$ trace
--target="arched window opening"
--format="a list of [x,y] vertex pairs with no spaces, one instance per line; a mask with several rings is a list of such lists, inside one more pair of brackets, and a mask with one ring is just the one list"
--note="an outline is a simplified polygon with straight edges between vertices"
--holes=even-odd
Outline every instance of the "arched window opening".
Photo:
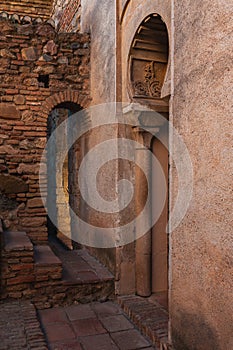
[[169,44],[168,33],[166,25],[158,14],[151,14],[141,23],[136,32],[131,46],[129,58],[129,93],[132,100],[148,106],[158,111],[165,112],[168,110],[167,106],[168,104],[166,99],[164,100],[161,99],[161,94],[166,75],[168,65],[169,53]]

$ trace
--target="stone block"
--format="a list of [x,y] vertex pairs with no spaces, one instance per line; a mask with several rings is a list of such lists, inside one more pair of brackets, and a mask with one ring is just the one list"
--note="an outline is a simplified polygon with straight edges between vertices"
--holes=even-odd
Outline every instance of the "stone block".
[[16,105],[20,105],[19,104],[21,105],[25,103],[25,97],[22,95],[18,95],[14,96],[14,101]]
[[34,61],[37,59],[37,52],[35,48],[33,47],[29,47],[27,48],[23,48],[21,51],[22,58],[23,60]]
[[[16,255],[23,256],[28,256],[33,249],[33,246],[30,240],[26,234],[25,232],[4,232],[4,244],[5,242],[4,248],[4,252],[16,252],[15,256]],[[11,256],[13,255],[12,253]]]
[[47,53],[53,56],[57,54],[58,49],[58,45],[55,44],[53,40],[49,40],[51,41],[48,41],[46,45],[44,46],[43,51],[45,53]]
[[17,169],[18,173],[21,174],[37,174],[39,170],[39,163],[38,165],[36,164],[27,164],[21,163]]
[[0,52],[0,56],[4,58],[8,58],[15,59],[16,57],[14,54],[7,49],[1,49]]
[[0,174],[0,191],[6,194],[19,193],[27,192],[29,188],[28,184],[27,184],[21,179],[17,177],[11,175],[5,174]]
[[41,198],[38,197],[36,198],[29,199],[27,205],[28,203],[28,208],[35,208],[42,207],[44,206],[42,201]]
[[0,118],[7,119],[19,119],[20,117],[20,113],[17,109],[15,105],[8,103],[0,103]]

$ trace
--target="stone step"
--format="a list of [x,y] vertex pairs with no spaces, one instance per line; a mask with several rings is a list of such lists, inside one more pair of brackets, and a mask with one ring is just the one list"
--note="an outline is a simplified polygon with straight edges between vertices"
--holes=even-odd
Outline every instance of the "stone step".
[[61,283],[58,285],[53,287],[54,292],[57,292],[56,305],[70,305],[76,302],[85,303],[98,300],[106,300],[114,296],[114,276],[109,272],[107,268],[100,264],[96,259],[89,255],[87,251],[81,249],[72,251],[68,249],[55,240],[53,240],[50,244],[53,250],[62,263],[63,270]]
[[53,240],[50,244],[52,249],[55,253],[62,263],[63,269],[63,279],[64,283],[70,284],[93,283],[101,281],[111,281],[115,279],[112,273],[96,259],[89,254],[85,249],[70,250],[65,247],[57,241]]
[[1,298],[23,298],[30,299],[38,309],[42,309],[57,306],[67,306],[76,303],[85,303],[93,301],[104,301],[114,296],[114,276],[102,265],[85,250],[69,250],[57,242],[45,245],[39,245],[33,246],[32,242],[25,232],[2,232],[3,239],[2,262],[1,270],[2,276],[2,291]]
[[29,238],[25,232],[9,231],[4,231],[3,234],[3,242],[4,252],[7,253],[21,251],[33,251],[33,245]]
[[51,279],[52,281],[56,280],[60,280],[62,277],[62,264],[61,260],[57,257],[49,246],[45,245],[38,245],[34,247],[35,277],[35,281],[47,281]]
[[2,241],[1,264],[1,298],[11,297],[16,298],[21,297],[21,292],[18,292],[23,290],[34,281],[34,270],[33,249],[33,245],[28,237],[25,232],[20,232],[4,231],[1,233]]
[[121,296],[117,298],[118,302],[121,306],[124,311],[138,328],[142,333],[151,339],[152,343],[162,350],[172,350],[172,348],[168,341],[168,323],[169,319],[167,310],[160,304],[155,302],[156,301],[151,302],[148,298],[144,298],[137,296],[134,295],[130,296]]

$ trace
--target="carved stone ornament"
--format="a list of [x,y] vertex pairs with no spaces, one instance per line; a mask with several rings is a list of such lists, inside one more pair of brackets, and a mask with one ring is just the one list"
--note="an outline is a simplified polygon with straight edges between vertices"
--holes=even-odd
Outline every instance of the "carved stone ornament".
[[136,80],[133,84],[134,93],[135,97],[144,97],[159,98],[161,93],[161,89],[162,87],[160,82],[157,78],[156,74],[155,63],[153,60],[152,62],[146,63],[144,69],[143,75],[144,79],[142,80]]

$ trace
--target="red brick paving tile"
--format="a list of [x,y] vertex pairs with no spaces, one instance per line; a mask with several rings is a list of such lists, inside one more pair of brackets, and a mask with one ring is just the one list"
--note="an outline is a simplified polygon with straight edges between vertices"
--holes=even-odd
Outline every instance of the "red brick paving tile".
[[100,335],[96,335],[84,337],[79,338],[81,343],[83,346],[85,350],[118,350],[118,348],[108,334],[104,334]]
[[77,336],[84,336],[100,334],[106,333],[106,331],[101,324],[96,318],[93,318],[89,319],[85,319],[74,321],[72,323],[73,328]]
[[80,320],[78,319],[94,318],[95,316],[95,314],[91,308],[89,304],[83,304],[79,305],[74,305],[67,307],[64,309],[67,315],[69,320],[71,321]]
[[39,313],[40,318],[43,324],[47,324],[57,322],[68,322],[66,314],[62,308],[51,308],[53,309],[40,310]]
[[123,312],[122,310],[118,305],[111,302],[106,302],[104,303],[93,303],[91,307],[97,313],[100,318],[105,317],[111,316],[119,314],[122,314]]
[[56,343],[50,343],[50,350],[83,350],[79,342],[77,341],[67,341],[69,342],[61,343],[62,342]]
[[45,327],[45,331],[47,338],[49,342],[63,341],[67,340],[71,340],[76,338],[75,334],[72,329],[68,324],[64,323],[53,323],[55,324],[50,324]]
[[116,316],[111,316],[103,318],[101,320],[102,323],[107,330],[107,331],[111,332],[115,332],[124,330],[128,330],[134,328],[133,324],[123,315],[114,315]]
[[111,333],[111,336],[121,350],[133,350],[142,349],[148,346],[149,348],[150,344],[137,330],[130,330],[126,331],[123,331],[115,333]]

